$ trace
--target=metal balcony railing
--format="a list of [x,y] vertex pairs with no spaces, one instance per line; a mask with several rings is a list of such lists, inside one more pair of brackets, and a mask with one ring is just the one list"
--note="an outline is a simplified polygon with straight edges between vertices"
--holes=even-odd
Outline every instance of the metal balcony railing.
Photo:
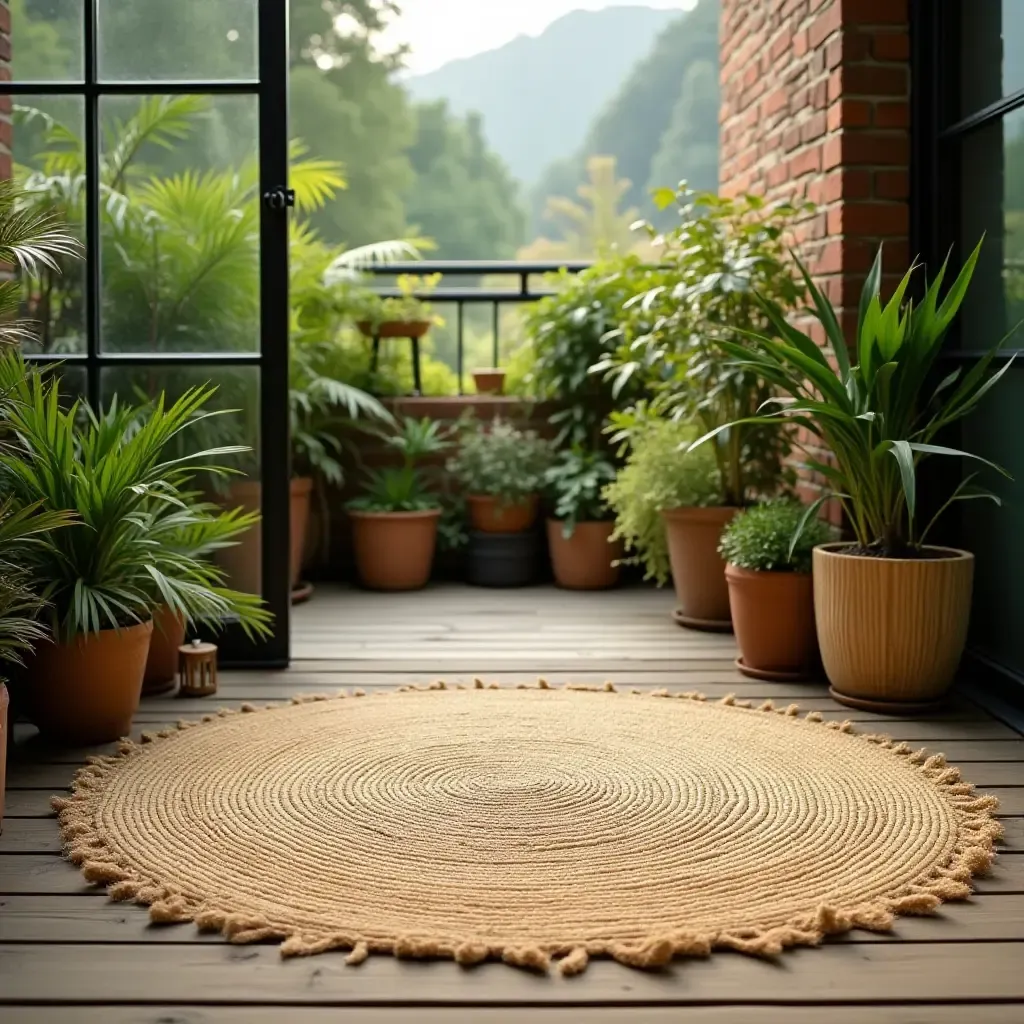
[[[501,366],[501,312],[503,307],[533,302],[553,293],[537,279],[563,269],[571,273],[578,273],[592,266],[592,261],[466,261],[424,260],[377,265],[368,270],[379,279],[392,278],[407,274],[422,278],[441,273],[442,279],[438,287],[430,291],[415,291],[414,297],[430,302],[435,307],[455,306],[456,374],[458,378],[458,393],[464,395],[466,311],[468,306],[489,306],[491,313],[490,325],[492,366]],[[398,297],[402,293],[395,287],[382,283],[373,290],[383,297]],[[484,282],[495,277],[510,279],[510,287],[491,287]]]

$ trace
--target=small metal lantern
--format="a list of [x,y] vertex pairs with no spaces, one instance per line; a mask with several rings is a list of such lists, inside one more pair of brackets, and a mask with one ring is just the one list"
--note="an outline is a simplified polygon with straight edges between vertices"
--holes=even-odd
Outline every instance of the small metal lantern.
[[179,697],[201,697],[215,694],[217,689],[217,646],[210,643],[204,643],[197,639],[179,647]]

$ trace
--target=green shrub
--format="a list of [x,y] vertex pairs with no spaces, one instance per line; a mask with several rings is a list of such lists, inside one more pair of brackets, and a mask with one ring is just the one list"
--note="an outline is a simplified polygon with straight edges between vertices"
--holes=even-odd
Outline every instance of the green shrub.
[[616,474],[614,465],[602,454],[587,451],[579,446],[560,452],[558,461],[547,470],[546,479],[548,495],[553,505],[553,516],[564,523],[563,531],[566,538],[572,537],[576,523],[608,520],[612,515],[603,495],[604,487],[615,480]]
[[552,446],[532,431],[524,431],[499,418],[487,425],[469,417],[459,423],[459,451],[448,461],[448,469],[467,494],[495,496],[506,504],[516,503],[540,491],[552,461]]
[[617,517],[613,539],[623,539],[627,553],[625,563],[644,565],[646,579],[654,578],[662,586],[669,580],[670,571],[667,544],[660,514],[661,510],[679,507],[716,505],[720,500],[720,477],[714,453],[705,446],[687,454],[684,445],[696,438],[697,432],[693,425],[666,420],[651,420],[633,430],[630,440],[630,453],[616,480],[604,489],[603,496]]
[[719,550],[726,561],[743,569],[771,572],[811,572],[811,552],[814,547],[831,539],[830,527],[821,520],[808,515],[807,507],[796,501],[781,500],[757,505],[740,512],[724,530]]

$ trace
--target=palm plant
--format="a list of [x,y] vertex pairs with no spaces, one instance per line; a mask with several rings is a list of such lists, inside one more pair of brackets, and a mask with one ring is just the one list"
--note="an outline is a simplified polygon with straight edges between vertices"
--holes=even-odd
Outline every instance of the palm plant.
[[36,618],[46,603],[33,591],[31,575],[22,567],[26,556],[26,548],[39,540],[47,532],[67,525],[74,520],[66,513],[41,511],[39,503],[18,508],[13,498],[6,498],[0,505],[0,593],[0,669],[3,663],[22,665],[21,655],[31,650],[35,642],[45,639],[48,633]]
[[[161,395],[141,414],[115,401],[100,415],[83,407],[85,423],[80,425],[80,403],[62,410],[58,386],[21,367],[22,377],[8,417],[17,442],[0,454],[0,477],[17,510],[38,506],[48,512],[71,510],[78,517],[71,527],[46,535],[28,550],[26,565],[41,585],[39,596],[48,603],[45,615],[57,640],[146,620],[157,605],[166,605],[186,617],[216,626],[228,618],[236,618],[249,635],[268,633],[270,617],[255,598],[223,587],[223,572],[201,557],[204,548],[224,540],[229,525],[239,525],[237,516],[217,525],[208,511],[190,504],[186,483],[197,471],[226,472],[213,461],[240,450],[232,445],[169,458],[166,453],[173,441],[216,413],[202,411],[213,389],[193,388],[168,406]],[[2,358],[21,365],[20,355],[11,352]]]
[[[80,243],[62,227],[63,223],[56,209],[36,204],[32,193],[20,189],[10,180],[1,180],[0,185],[0,264],[16,266],[26,277],[38,279],[42,277],[51,278],[60,275],[65,260],[75,258],[80,254]],[[22,285],[19,281],[8,278],[0,281],[0,346],[19,343],[33,338],[32,321],[16,319],[21,306]],[[32,315],[49,313],[37,305],[30,305],[27,312]]]
[[[810,458],[806,464],[827,479],[831,494],[841,502],[861,550],[885,557],[911,557],[918,553],[939,515],[955,501],[976,498],[999,499],[973,485],[974,473],[959,481],[933,518],[920,530],[917,521],[917,466],[933,455],[975,459],[1006,475],[1003,469],[977,455],[934,443],[942,431],[969,413],[1009,369],[1012,359],[990,376],[992,362],[1009,335],[981,358],[965,375],[960,367],[936,382],[932,372],[945,335],[966,294],[981,248],[980,241],[940,302],[940,292],[949,261],[945,262],[917,305],[906,297],[916,266],[909,268],[886,305],[881,304],[882,252],[880,248],[862,291],[852,362],[836,313],[798,261],[804,280],[835,357],[834,367],[816,342],[790,324],[778,304],[763,296],[760,301],[774,333],[750,333],[748,345],[721,340],[722,350],[776,388],[781,396],[765,404],[770,411],[741,422],[796,424],[819,436],[835,457],[832,465]],[[695,447],[736,424],[724,424],[695,441]]]

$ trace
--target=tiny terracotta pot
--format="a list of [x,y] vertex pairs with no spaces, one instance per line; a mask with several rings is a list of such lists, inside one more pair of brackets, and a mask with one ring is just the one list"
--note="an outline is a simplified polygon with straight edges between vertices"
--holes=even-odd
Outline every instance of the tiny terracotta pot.
[[737,667],[743,673],[759,678],[804,678],[813,671],[817,657],[812,578],[811,573],[753,571],[728,564],[725,569],[730,601],[731,617],[741,657]]
[[557,585],[568,589],[587,590],[607,589],[616,585],[619,575],[619,566],[615,563],[623,557],[622,541],[609,542],[615,523],[597,521],[577,523],[570,537],[565,538],[563,521],[547,519],[547,533],[554,575]]
[[42,642],[26,661],[26,692],[29,716],[44,735],[74,746],[111,742],[129,733],[134,715],[138,708],[153,626],[151,621],[135,626],[104,630],[96,634],[80,635],[67,642]]
[[478,369],[473,371],[474,382],[477,393],[481,395],[499,395],[503,393],[506,374],[505,370],[494,368]]
[[154,611],[153,620],[153,630],[144,674],[142,692],[143,696],[150,696],[167,692],[175,686],[179,667],[179,648],[185,641],[186,629],[185,620],[164,605]]
[[313,479],[301,477],[292,479],[290,485],[290,560],[291,586],[293,591],[300,581],[304,560],[307,533],[308,529]]
[[416,339],[421,338],[428,333],[432,325],[430,321],[384,321],[376,325],[369,321],[359,321],[356,326],[365,337]]
[[849,544],[835,543],[815,547],[813,554],[814,598],[817,630],[824,668],[835,698],[856,707],[876,707],[908,713],[925,709],[944,695],[951,686],[965,646],[972,597],[974,557],[970,552],[948,548],[925,548],[930,557],[914,559],[889,559],[851,554]]
[[422,511],[386,513],[349,511],[352,526],[354,552],[357,569],[363,584],[370,589],[386,591],[416,590],[425,586],[429,579],[435,551],[440,509]]
[[5,685],[0,681],[0,832],[2,832],[5,798],[6,768],[9,704],[9,695]]
[[504,504],[496,497],[488,495],[467,495],[467,501],[470,524],[473,529],[489,533],[513,533],[524,532],[532,527],[537,518],[538,504],[538,495],[531,495],[518,503]]
[[690,628],[718,631],[728,630],[731,624],[728,586],[725,579],[725,563],[718,551],[723,529],[739,511],[732,507],[685,507],[663,510],[661,514],[665,525],[673,579],[677,600],[676,621]]

